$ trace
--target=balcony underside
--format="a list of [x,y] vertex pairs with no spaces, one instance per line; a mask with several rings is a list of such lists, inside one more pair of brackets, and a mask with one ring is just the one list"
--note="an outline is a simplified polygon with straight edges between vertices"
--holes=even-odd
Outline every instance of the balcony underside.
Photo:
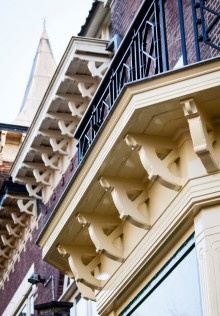
[[[98,296],[98,306],[100,313],[113,301],[117,291],[123,291],[128,285],[126,275],[130,273],[134,276],[150,259],[175,230],[181,230],[183,222],[186,231],[193,225],[193,217],[200,207],[218,201],[220,180],[219,169],[219,127],[220,111],[219,107],[220,91],[220,60],[217,59],[185,68],[126,86],[123,90],[115,107],[96,139],[80,169],[64,194],[63,198],[38,240],[38,244],[42,247],[44,260],[60,270],[75,278],[84,297],[95,299]],[[141,259],[136,262],[137,254]]]

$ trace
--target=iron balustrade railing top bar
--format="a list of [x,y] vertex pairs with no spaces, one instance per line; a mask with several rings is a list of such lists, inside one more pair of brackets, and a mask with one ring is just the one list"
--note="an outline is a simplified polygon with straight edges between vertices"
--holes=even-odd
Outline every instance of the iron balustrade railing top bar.
[[[96,137],[126,83],[132,82],[159,74],[168,71],[172,62],[169,58],[169,46],[172,41],[172,30],[177,28],[180,35],[179,45],[181,53],[179,57],[183,58],[183,65],[187,65],[192,63],[218,55],[220,50],[220,33],[218,28],[220,21],[220,4],[215,3],[213,7],[213,1],[203,0],[175,0],[178,7],[177,19],[173,23],[173,28],[168,31],[168,25],[166,20],[169,19],[168,7],[170,0],[154,0],[143,2],[135,18],[131,27],[123,40],[89,106],[74,135],[78,141],[78,166],[85,156]],[[205,57],[201,56],[201,52],[201,51],[209,52]]]

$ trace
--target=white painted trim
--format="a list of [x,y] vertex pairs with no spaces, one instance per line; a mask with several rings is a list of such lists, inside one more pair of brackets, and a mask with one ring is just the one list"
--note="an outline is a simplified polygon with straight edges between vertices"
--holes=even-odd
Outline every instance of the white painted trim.
[[30,268],[20,285],[14,294],[10,302],[3,313],[2,316],[12,316],[23,302],[27,295],[31,290],[32,288],[32,286],[29,282],[28,284],[28,280],[34,271],[34,263],[33,263]]
[[173,69],[178,69],[183,67],[184,66],[183,63],[183,56],[181,56],[178,61],[175,65]]

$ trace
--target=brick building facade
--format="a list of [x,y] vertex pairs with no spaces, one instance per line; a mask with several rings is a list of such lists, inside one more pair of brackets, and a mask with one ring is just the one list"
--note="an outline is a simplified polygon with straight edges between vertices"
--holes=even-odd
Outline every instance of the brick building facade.
[[[215,315],[219,313],[219,285],[211,281],[219,279],[219,252],[220,228],[219,205],[219,135],[218,122],[220,115],[217,105],[219,101],[219,52],[220,48],[219,29],[220,1],[179,1],[175,0],[159,1],[100,0],[94,2],[79,37],[72,38],[42,101],[35,119],[36,125],[29,131],[9,173],[13,180],[27,187],[27,195],[37,203],[37,213],[23,244],[7,277],[7,268],[1,269],[4,280],[0,293],[0,315],[20,315],[25,302],[29,299],[36,305],[53,302],[74,302],[70,315],[131,315],[137,312],[141,315],[162,315],[162,310],[169,315],[188,312],[197,315]],[[25,295],[19,287],[26,278],[30,278],[33,272],[45,280],[29,286]],[[121,39],[121,46],[115,45],[118,34]],[[7,256],[14,255],[10,249],[3,253]],[[8,264],[2,257],[1,266]],[[30,308],[25,315],[33,314]],[[186,290],[193,287],[193,293]]]

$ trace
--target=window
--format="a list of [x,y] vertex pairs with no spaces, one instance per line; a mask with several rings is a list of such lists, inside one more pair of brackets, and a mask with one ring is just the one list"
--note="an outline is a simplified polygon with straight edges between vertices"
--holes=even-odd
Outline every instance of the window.
[[20,316],[34,316],[34,298],[32,294],[30,293],[23,303],[21,308],[19,312],[15,315]]
[[71,316],[98,316],[98,315],[96,311],[96,303],[92,301],[83,299],[80,295],[78,295],[75,300],[74,304],[71,310]]
[[201,299],[200,294],[199,277],[198,273],[196,251],[194,243],[194,237],[191,237],[171,259],[159,272],[153,279],[120,315],[147,316],[145,315],[156,316],[160,315],[167,316],[176,316],[187,315],[191,316],[195,315],[199,316],[202,315]]

